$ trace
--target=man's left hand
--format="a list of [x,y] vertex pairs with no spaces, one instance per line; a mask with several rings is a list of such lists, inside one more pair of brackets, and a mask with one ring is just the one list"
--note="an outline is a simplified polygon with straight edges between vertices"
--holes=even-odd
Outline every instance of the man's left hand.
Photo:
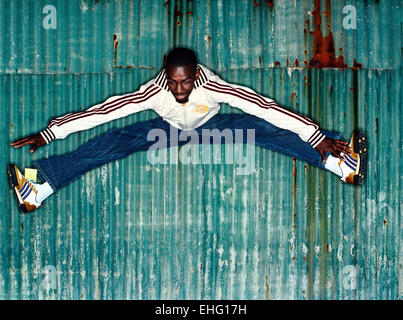
[[330,139],[332,138],[325,137],[315,148],[319,153],[322,159],[323,163],[326,163],[326,152],[330,152],[333,155],[340,159],[342,159],[341,155],[339,154],[342,152],[348,154],[352,153],[351,152],[350,147],[349,149],[348,143],[340,140]]

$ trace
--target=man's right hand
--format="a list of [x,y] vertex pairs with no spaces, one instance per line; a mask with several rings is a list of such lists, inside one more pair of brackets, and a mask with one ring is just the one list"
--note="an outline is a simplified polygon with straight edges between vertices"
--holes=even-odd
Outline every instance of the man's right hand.
[[35,150],[41,146],[46,144],[46,142],[44,138],[38,133],[16,141],[11,143],[10,145],[16,147],[14,148],[18,148],[28,144],[32,145],[31,146],[30,152],[33,153]]

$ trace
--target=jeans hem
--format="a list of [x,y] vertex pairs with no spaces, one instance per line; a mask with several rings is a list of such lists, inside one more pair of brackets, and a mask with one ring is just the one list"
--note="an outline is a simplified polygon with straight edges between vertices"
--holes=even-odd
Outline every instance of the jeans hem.
[[38,171],[42,179],[46,181],[50,185],[54,192],[58,191],[57,190],[56,186],[53,183],[52,179],[47,175],[38,162],[34,162],[33,165]]

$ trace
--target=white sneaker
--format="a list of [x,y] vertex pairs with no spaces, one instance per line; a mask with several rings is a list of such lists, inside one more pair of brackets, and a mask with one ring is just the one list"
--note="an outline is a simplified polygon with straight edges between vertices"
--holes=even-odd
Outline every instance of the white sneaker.
[[349,144],[350,149],[352,150],[351,154],[341,154],[344,159],[339,161],[339,166],[342,172],[342,176],[341,181],[352,184],[357,185],[361,184],[365,178],[366,174],[368,152],[367,151],[367,140],[363,133],[360,130],[356,129],[353,134]]
[[7,170],[10,183],[15,192],[17,199],[19,207],[24,213],[27,213],[35,210],[41,206],[42,204],[36,201],[36,199],[38,192],[33,183],[24,177],[18,169],[16,165],[12,164],[9,164]]

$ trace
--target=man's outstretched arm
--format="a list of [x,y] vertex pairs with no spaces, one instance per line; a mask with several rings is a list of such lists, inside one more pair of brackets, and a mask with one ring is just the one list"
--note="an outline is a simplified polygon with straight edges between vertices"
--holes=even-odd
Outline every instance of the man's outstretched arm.
[[39,133],[14,141],[11,145],[17,148],[30,144],[31,146],[30,152],[33,153],[37,148],[49,143],[56,139],[63,139],[72,133],[89,129],[107,122],[115,120],[146,109],[152,108],[157,94],[161,91],[161,87],[155,86],[152,80],[135,92],[119,96],[114,96],[109,98],[101,104],[95,105],[84,111],[73,113],[69,113],[61,117],[51,120],[47,128]]
[[278,127],[296,133],[304,141],[309,143],[320,155],[323,162],[327,162],[325,153],[329,152],[336,157],[341,158],[340,153],[350,153],[348,143],[343,141],[329,138],[324,135],[318,125],[308,118],[282,107],[272,99],[265,97],[246,87],[225,82],[221,78],[216,75],[212,75],[203,87],[207,90],[208,94],[217,102],[226,103],[243,111],[261,118]]

